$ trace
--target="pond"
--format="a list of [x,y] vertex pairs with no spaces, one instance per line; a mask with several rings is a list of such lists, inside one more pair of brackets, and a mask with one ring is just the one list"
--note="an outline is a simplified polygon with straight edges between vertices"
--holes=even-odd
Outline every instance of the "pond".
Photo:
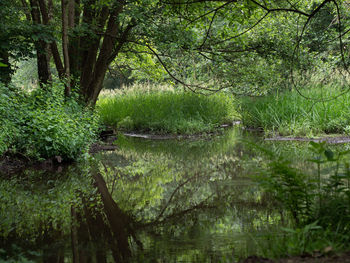
[[312,170],[312,164],[305,161],[309,156],[308,142],[265,142],[259,135],[235,128],[224,130],[218,134],[200,138],[155,140],[128,137],[121,135],[116,140],[117,149],[98,153],[77,164],[66,167],[55,167],[50,170],[26,170],[16,175],[0,177],[0,257],[8,262],[236,262],[263,249],[258,241],[273,235],[278,235],[277,227],[281,225],[287,226],[290,221],[288,214],[266,193],[261,190],[255,178],[263,173],[269,161],[267,151],[276,156],[288,156],[296,166]]

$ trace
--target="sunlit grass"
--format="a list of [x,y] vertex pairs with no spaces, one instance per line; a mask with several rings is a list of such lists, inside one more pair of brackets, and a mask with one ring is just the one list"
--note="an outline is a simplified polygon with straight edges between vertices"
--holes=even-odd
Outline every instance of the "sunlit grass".
[[168,87],[147,87],[144,86],[140,87],[134,87],[119,91],[107,92],[103,93],[97,103],[98,111],[101,117],[102,122],[106,125],[129,131],[148,131],[160,133],[188,134],[212,131],[222,124],[229,123],[238,118],[235,109],[234,98],[224,93],[220,93],[207,96],[196,94],[189,92],[177,91]]

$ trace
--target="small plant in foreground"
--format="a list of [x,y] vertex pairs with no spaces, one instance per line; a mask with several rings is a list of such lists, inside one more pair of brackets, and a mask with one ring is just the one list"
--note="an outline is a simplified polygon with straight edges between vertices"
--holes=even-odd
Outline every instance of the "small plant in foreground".
[[311,148],[316,156],[309,160],[316,165],[316,175],[305,174],[304,172],[292,167],[290,163],[284,160],[274,160],[270,163],[268,168],[257,180],[265,190],[273,195],[283,208],[289,212],[294,220],[294,224],[292,228],[286,228],[282,229],[287,235],[278,236],[274,239],[268,241],[276,244],[274,253],[281,255],[310,253],[315,250],[321,251],[326,247],[332,247],[332,249],[342,249],[349,248],[350,244],[350,165],[347,158],[349,151],[335,153],[327,148],[325,143],[315,143],[311,142]]
[[318,225],[317,221],[302,227],[287,228],[281,227],[277,232],[275,231],[268,234],[259,240],[254,239],[257,246],[257,253],[262,256],[268,258],[274,258],[288,257],[294,255],[302,255],[319,256],[345,249],[342,236],[329,230],[325,229]]

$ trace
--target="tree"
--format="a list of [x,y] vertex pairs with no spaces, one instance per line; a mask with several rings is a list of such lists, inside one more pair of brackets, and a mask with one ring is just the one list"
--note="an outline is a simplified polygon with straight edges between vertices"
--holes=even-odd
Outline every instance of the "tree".
[[15,69],[14,63],[20,59],[30,56],[32,50],[30,44],[30,34],[31,29],[24,19],[23,20],[19,12],[20,6],[17,2],[14,3],[10,1],[5,0],[0,2],[0,15],[1,19],[0,28],[0,81],[7,84],[11,81],[11,76]]
[[[168,73],[190,89],[215,91],[229,87],[235,87],[234,93],[248,95],[252,93],[260,95],[264,83],[270,84],[269,79],[276,84],[275,74],[280,78],[284,78],[290,74],[291,69],[311,69],[318,61],[315,56],[322,50],[310,51],[310,33],[318,35],[318,45],[329,46],[332,41],[337,47],[338,56],[342,58],[345,69],[344,39],[349,31],[343,24],[348,11],[344,1],[329,0],[317,1],[257,1],[253,0],[241,1],[208,1],[171,0],[166,1],[169,11],[176,15],[180,22],[176,28],[178,35],[185,31],[188,38],[181,42],[177,41],[178,45],[172,49],[168,45],[156,44],[158,50],[154,50],[163,66],[167,69]],[[181,75],[193,73],[193,66],[189,68],[190,62],[190,53],[197,63],[191,63],[197,66],[198,76],[202,76],[196,81],[184,81]],[[168,57],[180,56],[177,54],[182,54],[179,65]],[[318,19],[324,12],[332,16],[332,19]],[[187,64],[182,71],[181,67],[187,59]],[[207,74],[202,73],[207,69]],[[192,35],[187,33],[192,31]]]
[[[52,56],[59,78],[65,82],[65,94],[69,96],[72,88],[76,88],[85,102],[90,105],[94,105],[101,90],[106,73],[112,62],[118,65],[119,54],[144,53],[153,56],[170,76],[178,83],[194,91],[199,90],[216,91],[229,86],[239,86],[241,77],[243,82],[249,80],[251,75],[259,73],[251,82],[257,86],[269,79],[268,72],[258,72],[269,67],[277,74],[282,70],[274,66],[282,63],[273,63],[276,58],[280,61],[294,60],[297,52],[301,49],[301,41],[309,24],[319,12],[331,6],[339,27],[338,40],[343,47],[342,39],[347,32],[346,28],[340,29],[342,7],[342,2],[337,0],[308,1],[246,0],[144,0],[140,1],[112,0],[101,1],[97,0],[27,0],[23,0],[24,11],[22,15],[31,21],[33,30],[32,37],[38,60],[39,80],[43,87],[50,82],[51,76],[49,64]],[[286,28],[284,19],[290,21]],[[188,76],[192,76],[192,81],[188,82]],[[280,43],[276,48],[276,40]]]

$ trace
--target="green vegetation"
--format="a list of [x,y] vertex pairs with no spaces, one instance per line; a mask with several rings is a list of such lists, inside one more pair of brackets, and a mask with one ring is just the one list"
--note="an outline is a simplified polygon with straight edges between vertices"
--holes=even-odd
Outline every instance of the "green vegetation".
[[191,92],[153,91],[147,92],[133,91],[100,98],[97,104],[98,112],[101,116],[101,120],[105,125],[112,126],[119,129],[129,131],[146,131],[166,133],[178,133],[187,134],[212,131],[222,124],[231,123],[237,116],[235,109],[234,98],[223,93],[207,96],[195,94]]
[[[261,252],[263,256],[276,258],[291,255],[311,254],[316,252],[322,254],[349,249],[350,220],[350,174],[348,157],[349,151],[341,151],[336,153],[327,148],[325,143],[311,143],[311,149],[314,153],[314,157],[308,161],[314,163],[316,173],[309,174],[292,166],[290,161],[281,158],[272,160],[268,165],[267,169],[260,176],[256,178],[259,183],[267,193],[271,194],[278,204],[289,212],[293,220],[290,228],[282,228],[284,234],[280,235],[269,236],[268,240],[264,240],[260,245]],[[269,153],[272,158],[273,154]]]
[[38,89],[28,92],[12,87],[0,86],[0,124],[2,128],[0,132],[0,156],[6,153],[12,155],[20,154],[31,160],[43,159],[59,156],[64,160],[71,160],[77,158],[95,138],[98,126],[98,118],[90,111],[85,109],[73,99],[65,99],[61,85],[55,84],[48,90]]
[[[337,133],[347,134],[350,130],[350,109],[348,105],[350,104],[350,93],[343,94],[345,90],[335,87],[329,86],[321,87],[312,85],[302,89],[298,92],[294,89],[257,98],[243,98],[241,101],[241,112],[243,125],[253,128],[262,129],[269,135],[281,135],[308,136],[324,134]],[[336,97],[338,93],[343,95]],[[303,96],[298,93],[301,92]]]
[[[336,0],[234,0],[230,1],[144,0],[135,1],[97,0],[0,0],[0,7],[0,161],[0,165],[14,160],[76,160],[95,139],[100,121],[118,130],[180,134],[209,133],[224,124],[240,118],[246,127],[261,129],[268,135],[312,136],[333,133],[350,134],[350,103],[348,63],[349,59],[350,12],[348,1]],[[75,214],[73,204],[78,195],[87,204],[79,207],[87,214],[90,197],[78,189],[79,179],[49,187],[53,182],[45,172],[10,178],[0,178],[0,243],[12,245],[1,237],[13,237],[16,242],[24,240],[21,229],[27,226],[36,233],[42,234],[44,244],[51,228],[62,226],[70,234],[74,262],[84,261],[83,251],[88,250],[104,259],[91,259],[99,263],[113,258],[117,262],[125,262],[130,241],[138,244],[137,235],[125,233],[147,221],[161,225],[152,233],[170,239],[175,236],[195,238],[201,243],[199,232],[204,233],[212,243],[211,235],[224,233],[234,238],[230,231],[247,223],[254,228],[282,221],[283,216],[292,221],[280,236],[274,236],[275,243],[261,248],[262,254],[271,257],[309,252],[330,247],[340,249],[349,248],[349,163],[342,164],[346,151],[338,155],[321,145],[313,145],[316,156],[314,169],[302,170],[304,153],[297,144],[294,152],[284,149],[277,154],[288,151],[293,163],[279,159],[268,162],[253,150],[247,153],[241,144],[231,145],[236,139],[227,137],[227,143],[218,145],[206,142],[210,136],[204,136],[189,148],[180,144],[164,143],[152,150],[159,156],[137,160],[137,155],[147,155],[152,143],[139,144],[127,139],[119,139],[120,160],[113,159],[113,168],[84,166],[88,186],[94,179],[103,203],[111,205],[104,215],[90,214],[85,220],[83,215]],[[265,174],[259,180],[265,192],[255,183],[244,189],[245,180],[230,181],[240,176],[265,168]],[[122,86],[146,83],[171,86],[176,89],[119,91]],[[114,251],[109,255],[87,248],[90,241],[97,241],[101,247],[108,245],[126,253],[119,258]],[[114,94],[100,96],[102,88],[113,88],[119,90]],[[220,261],[204,252],[197,261]],[[272,201],[281,212],[274,210],[272,215],[264,213]],[[180,166],[183,162],[190,167],[201,162],[199,168],[186,171]],[[125,224],[134,214],[140,223]],[[185,260],[194,261],[197,246]],[[54,260],[44,257],[43,261],[62,262],[61,254]],[[98,226],[97,221],[108,223],[102,231]],[[245,158],[257,166],[241,164]],[[146,258],[151,262],[165,261],[159,258]],[[222,222],[217,219],[220,214],[227,214]],[[230,239],[230,256],[235,241]],[[205,209],[212,209],[213,213],[207,216]],[[226,158],[226,152],[238,153]],[[121,209],[126,209],[131,215],[124,215]],[[86,239],[76,238],[84,232]],[[8,253],[1,248],[0,257]],[[80,225],[74,223],[79,218],[83,219]],[[36,179],[42,183],[36,190]],[[106,184],[102,176],[111,179]],[[328,172],[321,173],[323,165]],[[244,209],[247,214],[239,216]],[[114,192],[105,189],[108,185]]]

